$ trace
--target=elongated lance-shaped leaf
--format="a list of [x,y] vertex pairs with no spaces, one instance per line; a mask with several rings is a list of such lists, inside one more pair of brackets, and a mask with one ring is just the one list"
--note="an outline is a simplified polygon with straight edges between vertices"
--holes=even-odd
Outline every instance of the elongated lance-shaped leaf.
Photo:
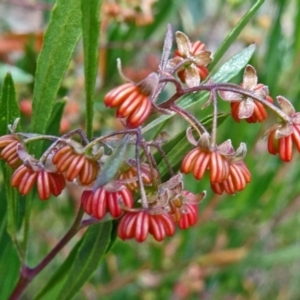
[[97,74],[99,52],[98,48],[98,44],[100,25],[99,18],[100,12],[99,14],[100,6],[103,0],[92,0],[88,1],[84,0],[81,0],[82,20],[83,43],[84,51],[84,62],[85,82],[86,104],[86,132],[88,139],[92,139],[92,126],[93,122],[94,102],[94,92]]
[[[37,68],[35,78],[35,82],[33,98],[33,108],[31,128],[31,132],[44,134],[45,133],[50,120],[55,98],[73,53],[81,34],[81,19],[80,0],[57,0],[51,15],[51,19],[44,36],[43,46],[37,62]],[[24,247],[26,249],[29,235],[31,206],[33,196],[32,192],[27,196],[26,203],[24,228]],[[31,144],[29,148],[31,153],[39,158],[44,142],[36,142]]]
[[[62,117],[64,108],[66,103],[66,100],[61,100],[54,102],[52,113],[46,130],[46,134],[58,136],[60,134],[61,124]],[[43,151],[47,149],[50,146],[52,142],[46,140],[42,142],[42,147]]]
[[[282,41],[284,38],[284,33],[283,22],[285,10],[286,6],[288,6],[288,2],[284,1],[278,1],[277,11],[274,17],[272,29],[267,42],[268,47],[265,52],[269,54],[265,58],[264,66],[263,70],[264,82],[275,95],[279,93],[280,89],[279,88],[278,81],[282,72],[284,64],[282,62],[282,58],[288,50],[287,44],[285,43],[282,44],[286,47],[278,47],[278,41]],[[298,23],[295,27],[299,27]],[[276,51],[272,50],[276,47]]]
[[121,139],[111,155],[108,158],[105,162],[103,167],[99,175],[94,184],[93,189],[95,190],[100,187],[105,185],[107,183],[112,179],[113,179],[117,172],[124,159],[124,158],[129,141],[132,136],[132,135],[127,134],[129,135],[126,135]]
[[90,226],[84,236],[83,241],[79,248],[74,262],[69,272],[65,282],[57,298],[57,299],[64,300],[64,299],[68,300],[72,298],[88,280],[96,269],[97,269],[101,260],[105,254],[106,250],[110,243],[110,239],[112,226],[112,222],[106,222],[104,223],[96,224]]
[[62,100],[56,101],[54,104],[52,113],[47,127],[47,134],[56,135],[58,135],[60,131],[60,126],[64,108],[66,104],[66,100],[64,99]]
[[294,25],[295,23],[294,30],[294,46],[293,48],[294,52],[293,54],[296,60],[296,58],[300,50],[300,26],[297,25],[300,24],[300,0],[296,1],[298,2],[297,8],[297,13],[295,14]]
[[9,295],[10,295],[17,280],[20,268],[20,261],[16,253],[13,242],[12,242],[10,237],[5,228],[0,228],[0,246],[1,244],[0,257],[0,299],[9,299]]
[[[81,34],[81,19],[80,0],[57,0],[51,16],[50,22],[45,34],[43,46],[38,59],[33,98],[33,109],[31,131],[38,133],[45,133],[51,114],[56,96],[62,80]],[[35,152],[38,152],[38,145]]]
[[[253,54],[255,49],[255,44],[249,46],[237,54],[233,56],[230,60],[223,64],[219,70],[211,78],[213,82],[222,82],[224,83],[229,81],[233,78],[246,66]],[[187,108],[193,105],[198,104],[206,100],[208,96],[208,92],[196,92],[198,93],[189,94],[184,96],[179,100],[178,105],[183,108]],[[172,113],[168,115],[163,115],[157,118],[152,122],[143,128],[142,131],[143,133],[153,129],[154,128],[159,125],[163,122],[175,115],[175,113]]]
[[[52,276],[48,279],[47,283],[38,293],[32,300],[49,299],[57,299],[58,294],[65,282],[67,277],[70,273],[74,263],[78,254],[78,251],[82,244],[83,244],[84,238],[81,238],[77,243],[72,249],[68,256]],[[110,250],[114,245],[117,237],[117,233],[118,221],[114,220],[115,221],[111,221],[112,227],[110,238],[109,242],[106,249],[106,253],[110,251]]]
[[10,73],[8,73],[5,78],[3,84],[1,92],[0,101],[0,136],[4,135],[4,134],[8,133],[8,125],[14,123],[15,119],[20,117],[20,113],[18,104],[16,98],[16,94],[13,79]]
[[[1,92],[0,101],[0,137],[8,132],[8,125],[14,123],[15,119],[20,118],[20,113],[18,104],[16,98],[16,94],[13,81],[12,76],[8,73],[5,78],[3,84]],[[18,250],[18,245],[16,237],[17,225],[21,223],[22,217],[21,212],[20,197],[16,190],[12,188],[10,183],[10,179],[12,175],[12,170],[6,166],[2,162],[0,166],[3,166],[4,184],[5,191],[7,202],[7,227],[8,231],[12,238]],[[5,192],[1,188],[1,193]]]
[[236,39],[244,28],[252,18],[257,11],[264,2],[264,0],[257,0],[255,3],[240,20],[236,26],[231,30],[222,43],[214,55],[214,58],[212,62],[209,66],[209,70],[212,70],[216,65],[228,49]]
[[53,299],[52,293],[56,290],[56,289],[65,279],[70,272],[70,270],[72,266],[75,261],[78,251],[83,242],[84,238],[81,238],[72,249],[68,256],[52,276],[47,280],[47,284],[43,287],[33,299],[34,300],[45,299],[45,296],[50,294],[52,299]]

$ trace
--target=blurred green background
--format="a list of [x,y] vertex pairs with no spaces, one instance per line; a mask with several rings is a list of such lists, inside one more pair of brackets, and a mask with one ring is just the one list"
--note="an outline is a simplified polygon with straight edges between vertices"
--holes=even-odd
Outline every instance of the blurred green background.
[[[239,299],[300,299],[300,216],[300,185],[298,181],[300,174],[299,154],[295,153],[291,163],[282,163],[279,159],[268,154],[263,133],[277,120],[272,113],[264,124],[235,123],[229,116],[218,129],[218,143],[231,139],[235,148],[242,142],[246,142],[248,149],[246,160],[253,178],[245,190],[233,196],[217,196],[212,193],[207,178],[198,182],[186,175],[185,187],[194,192],[207,191],[207,195],[200,205],[200,215],[198,224],[189,230],[177,232],[175,236],[160,243],[148,238],[147,242],[139,244],[134,241],[118,241],[94,276],[78,295],[76,299]],[[106,0],[102,7],[101,43],[99,47],[100,58],[97,91],[96,115],[94,129],[97,135],[120,126],[113,118],[113,112],[106,110],[102,103],[103,96],[109,89],[122,82],[116,68],[116,58],[121,57],[124,73],[133,80],[138,81],[157,68],[167,24],[171,24],[174,32],[180,30],[186,33],[192,42],[200,38],[214,54],[229,32],[256,1],[222,0],[211,1],[199,0],[147,0],[113,1]],[[250,63],[257,69],[259,81],[269,87],[272,98],[282,94],[295,105],[296,111],[300,109],[300,0],[267,0],[224,55],[219,65],[252,43],[256,43],[257,49]],[[1,1],[0,9],[0,84],[7,69],[14,67],[13,76],[17,86],[18,99],[23,110],[22,121],[24,128],[30,123],[30,112],[26,112],[32,96],[36,61],[44,28],[47,24],[53,1],[46,2],[26,1]],[[35,201],[33,210],[30,257],[30,264],[35,265],[53,246],[69,226],[79,202],[77,187],[69,186],[68,191],[58,199],[52,199],[46,203]],[[64,113],[65,127],[74,128],[84,123],[82,46],[79,45],[59,92],[60,99],[67,96],[68,100]],[[66,257],[76,241],[72,241],[53,262],[27,290],[24,299],[31,299]],[[211,108],[202,109],[198,106],[191,109],[200,120],[211,113]],[[179,121],[174,117],[166,129],[173,136]],[[9,276],[14,276],[18,270],[18,265],[11,265]],[[220,111],[229,112],[228,103],[220,103]],[[161,98],[166,99],[173,91],[168,87]],[[20,19],[18,15],[31,15],[31,26],[25,17]],[[9,238],[5,235],[0,243],[9,243]],[[242,73],[232,81],[237,83],[241,81]],[[7,254],[0,252],[0,262],[4,260]],[[4,273],[0,272],[1,282],[5,282]],[[4,212],[5,205],[2,201],[1,205]],[[1,229],[6,228],[3,220]]]

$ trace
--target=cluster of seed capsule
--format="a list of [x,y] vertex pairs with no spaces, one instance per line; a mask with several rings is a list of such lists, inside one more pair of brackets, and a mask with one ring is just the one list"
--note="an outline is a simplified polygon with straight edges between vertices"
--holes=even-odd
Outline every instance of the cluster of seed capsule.
[[[108,214],[114,218],[120,218],[118,234],[122,240],[135,238],[139,242],[143,242],[150,233],[158,242],[175,233],[176,228],[185,229],[196,224],[198,217],[198,203],[204,197],[204,193],[197,195],[183,189],[181,174],[192,173],[196,180],[201,180],[205,173],[209,173],[211,188],[217,194],[234,194],[244,189],[251,180],[251,174],[245,162],[246,147],[243,143],[236,151],[232,146],[230,140],[218,145],[208,132],[202,132],[197,140],[188,138],[195,148],[186,154],[181,163],[180,173],[171,176],[170,180],[162,184],[158,172],[151,161],[136,164],[126,161],[113,180],[102,186],[95,189],[93,185],[103,166],[102,157],[89,153],[78,143],[57,142],[46,158],[38,160],[28,155],[24,155],[23,140],[16,132],[0,137],[0,156],[14,171],[10,183],[23,195],[28,194],[35,185],[41,201],[49,199],[51,195],[59,196],[66,186],[66,181],[75,182],[84,188],[81,198],[81,204],[85,212],[97,220],[102,220]],[[121,119],[126,129],[136,129],[145,123],[154,108],[153,97],[159,84],[159,74],[153,73],[138,84],[130,82],[119,86],[108,92],[104,98],[104,103],[107,107],[116,108],[116,117]],[[246,94],[223,89],[218,90],[219,96],[230,103],[231,114],[234,120],[240,122],[243,118],[247,123],[263,122],[267,117],[266,106],[275,106],[266,86],[258,82],[255,69],[248,64],[244,72],[243,82],[239,86]],[[211,61],[211,54],[200,40],[192,44],[184,33],[177,32],[176,37],[178,48],[167,64],[165,72],[170,72],[170,77],[176,74],[179,81],[189,87],[197,87],[209,74],[207,66]],[[300,116],[289,101],[280,95],[277,99],[282,116],[282,121],[267,130],[268,140],[268,151],[274,155],[278,153],[282,161],[291,161],[294,143],[300,153]],[[263,99],[264,103],[256,99]]]
[[[1,156],[14,171],[11,180],[12,186],[18,189],[20,195],[27,195],[35,185],[39,196],[40,200],[46,200],[52,196],[59,196],[66,186],[66,181],[76,182],[81,186],[86,187],[81,196],[81,204],[86,213],[99,220],[103,219],[108,212],[112,218],[122,218],[119,225],[118,234],[120,238],[125,239],[135,238],[139,242],[144,241],[149,233],[159,242],[167,236],[173,235],[177,224],[179,229],[185,229],[196,224],[198,216],[198,205],[196,201],[188,201],[187,198],[196,197],[191,193],[180,189],[169,199],[151,201],[148,208],[135,208],[135,198],[139,191],[139,186],[137,182],[137,167],[131,163],[126,165],[113,181],[94,190],[92,185],[101,171],[101,160],[89,156],[83,152],[67,144],[62,145],[58,144],[49,152],[49,156],[43,163],[24,153],[24,149],[17,134],[11,134],[0,137]],[[152,186],[152,173],[148,164],[142,163],[140,168],[142,181],[145,186]],[[155,177],[159,174],[154,171]]]

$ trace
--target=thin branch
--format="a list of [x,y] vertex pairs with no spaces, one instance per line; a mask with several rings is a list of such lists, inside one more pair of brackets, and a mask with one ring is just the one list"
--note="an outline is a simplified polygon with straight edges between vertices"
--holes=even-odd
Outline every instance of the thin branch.
[[84,212],[81,206],[71,227],[62,238],[56,245],[44,258],[35,268],[31,268],[24,264],[21,270],[19,279],[9,299],[12,300],[18,300],[32,280],[48,265],[59,252],[74,236],[78,231],[80,227],[81,220]]

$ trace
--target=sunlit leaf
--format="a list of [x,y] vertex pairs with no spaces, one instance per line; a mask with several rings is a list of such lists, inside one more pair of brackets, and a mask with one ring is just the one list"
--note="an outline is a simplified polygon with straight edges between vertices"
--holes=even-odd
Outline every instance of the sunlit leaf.
[[81,19],[80,0],[57,0],[52,13],[51,19],[45,34],[42,49],[38,59],[33,99],[33,110],[31,128],[32,131],[38,133],[45,133],[46,128],[52,113],[53,105],[60,85],[80,36],[81,34]]
[[124,159],[124,157],[127,147],[129,141],[131,137],[131,135],[125,135],[119,142],[118,144],[113,151],[113,152],[108,158],[105,162],[103,167],[101,171],[94,184],[93,189],[95,190],[100,187],[103,186],[111,180],[116,174],[118,170]]

